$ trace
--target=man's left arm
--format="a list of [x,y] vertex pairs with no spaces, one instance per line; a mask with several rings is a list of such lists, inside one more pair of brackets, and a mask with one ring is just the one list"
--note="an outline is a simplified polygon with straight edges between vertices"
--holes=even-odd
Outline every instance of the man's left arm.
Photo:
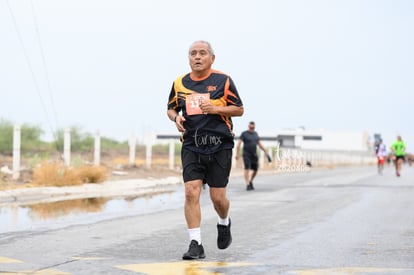
[[244,109],[242,101],[238,93],[234,83],[232,79],[229,76],[226,81],[224,91],[224,95],[223,99],[225,100],[225,104],[220,103],[218,104],[214,104],[210,101],[205,101],[200,104],[200,108],[201,108],[204,114],[212,114],[230,117],[242,116],[244,112]]
[[272,161],[271,157],[266,150],[266,149],[260,140],[259,139],[257,143],[259,147],[266,155],[269,163]]
[[244,112],[244,107],[242,106],[231,105],[223,106],[217,106],[213,105],[210,101],[204,101],[206,102],[202,102],[199,106],[204,114],[212,114],[226,116],[242,116]]

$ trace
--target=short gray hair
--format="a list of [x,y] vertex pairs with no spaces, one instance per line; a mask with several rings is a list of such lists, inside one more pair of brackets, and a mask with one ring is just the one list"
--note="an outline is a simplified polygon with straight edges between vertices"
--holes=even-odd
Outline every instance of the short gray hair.
[[191,48],[195,45],[193,44],[200,43],[207,45],[209,51],[211,55],[214,55],[214,51],[211,45],[208,41],[202,40],[198,40],[196,41],[195,41],[190,45],[189,50],[189,54],[191,50]]

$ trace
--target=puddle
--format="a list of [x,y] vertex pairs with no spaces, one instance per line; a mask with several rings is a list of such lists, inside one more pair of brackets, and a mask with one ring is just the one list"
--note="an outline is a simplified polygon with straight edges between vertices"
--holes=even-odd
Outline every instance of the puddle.
[[110,198],[91,198],[71,200],[48,203],[42,203],[24,206],[0,207],[0,234],[8,232],[28,230],[47,229],[53,229],[66,226],[72,224],[80,224],[89,223],[112,218],[155,212],[182,207],[184,199],[184,193],[176,190],[171,190],[134,197],[128,197],[112,199]]

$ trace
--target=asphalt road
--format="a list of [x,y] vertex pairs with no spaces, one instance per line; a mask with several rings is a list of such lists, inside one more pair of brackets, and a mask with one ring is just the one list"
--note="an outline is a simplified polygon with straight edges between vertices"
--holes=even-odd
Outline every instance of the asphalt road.
[[202,239],[206,253],[206,259],[199,261],[182,261],[181,257],[189,245],[182,207],[182,186],[178,187],[177,195],[181,198],[160,210],[131,215],[128,211],[122,215],[105,219],[93,219],[89,222],[74,222],[65,226],[1,233],[0,238],[0,274],[34,274],[38,275],[95,274],[201,275],[296,274],[300,275],[339,274],[414,274],[414,167],[403,166],[402,177],[396,178],[391,167],[387,167],[383,175],[376,174],[375,167],[335,169],[305,173],[264,175],[259,173],[255,183],[256,191],[246,191],[241,177],[232,178],[228,193],[231,200],[231,210],[233,243],[227,250],[216,249],[216,226],[217,218],[208,197],[208,189],[204,190],[202,196]]

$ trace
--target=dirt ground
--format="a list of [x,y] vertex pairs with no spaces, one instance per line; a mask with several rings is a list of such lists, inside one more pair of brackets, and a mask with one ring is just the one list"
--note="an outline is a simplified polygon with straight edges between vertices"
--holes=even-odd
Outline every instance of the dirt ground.
[[[131,179],[155,179],[171,177],[182,177],[179,157],[176,157],[174,170],[169,168],[169,159],[168,155],[153,155],[151,162],[151,168],[148,168],[144,160],[146,159],[137,157],[134,164],[130,165],[127,157],[121,155],[105,154],[101,159],[101,165],[107,169],[107,177],[106,181],[124,180]],[[18,180],[12,180],[12,173],[4,173],[0,172],[0,190],[19,188],[32,187],[33,171],[41,162],[33,164],[33,159],[27,158],[22,158],[20,176]],[[71,158],[74,165],[81,163],[84,165],[93,165],[91,159],[92,159],[90,155],[73,155]],[[12,156],[0,156],[0,167],[7,167],[10,171],[12,168]],[[241,163],[237,163],[238,165],[232,169],[232,175],[242,175],[243,171]],[[272,168],[267,164],[260,170],[268,170]],[[51,160],[47,160],[47,162],[62,162],[57,158]]]
[[[165,178],[171,176],[181,176],[180,166],[173,169],[168,169],[168,156],[159,155],[153,157],[151,168],[147,168],[145,164],[145,159],[141,158],[137,158],[134,164],[130,165],[127,157],[121,155],[105,154],[101,159],[100,165],[106,169],[107,173],[107,181],[138,178]],[[0,155],[0,185],[0,189],[29,186],[32,181],[34,169],[44,163],[63,163],[61,159],[57,156],[52,159],[44,160],[39,160],[34,157],[30,158],[26,157],[22,157],[20,164],[21,167],[19,179],[15,180],[12,177],[13,160],[11,156]],[[74,155],[71,156],[71,162],[72,166],[92,166],[93,164],[91,155]]]

